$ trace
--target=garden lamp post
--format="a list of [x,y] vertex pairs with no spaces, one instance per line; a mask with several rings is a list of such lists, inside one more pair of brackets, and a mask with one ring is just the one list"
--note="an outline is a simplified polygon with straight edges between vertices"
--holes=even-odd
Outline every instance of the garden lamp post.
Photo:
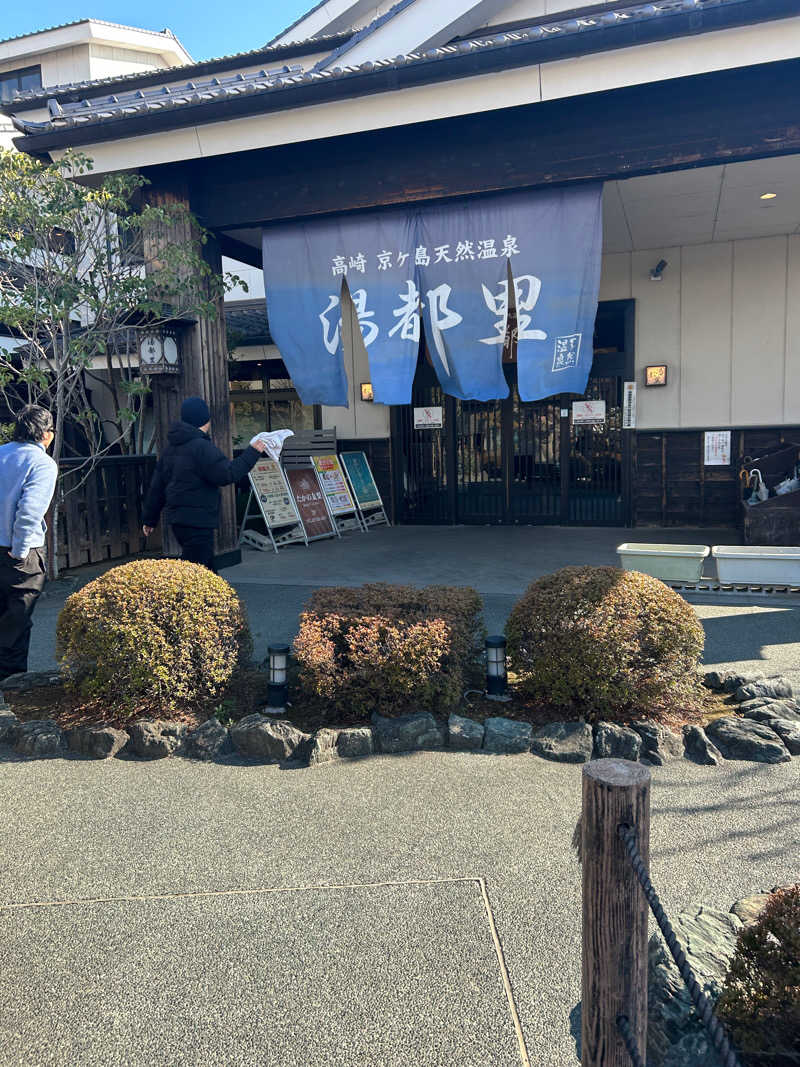
[[288,645],[278,645],[268,647],[269,674],[268,697],[268,704],[270,709],[284,709],[287,703],[288,693],[287,675],[288,671],[288,660],[290,649]]
[[506,645],[506,639],[499,635],[486,637],[486,658],[487,662],[486,685],[486,695],[491,699],[506,701],[510,699],[507,692]]

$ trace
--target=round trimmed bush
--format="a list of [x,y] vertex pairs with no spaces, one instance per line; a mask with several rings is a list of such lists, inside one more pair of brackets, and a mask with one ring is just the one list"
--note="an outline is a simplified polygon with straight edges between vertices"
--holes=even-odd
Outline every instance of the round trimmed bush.
[[800,882],[792,886],[773,892],[757,920],[740,932],[717,1009],[720,1016],[727,1025],[735,1044],[748,1067],[796,1067],[800,1062]]
[[698,660],[704,645],[704,631],[692,608],[675,592],[654,577],[610,567],[568,567],[533,582],[511,612],[506,629],[510,669],[516,672],[518,689],[525,696],[555,707],[576,711],[590,719],[622,717],[635,713],[653,714],[678,708],[683,702],[695,703],[699,692]]
[[135,561],[108,571],[69,597],[59,617],[57,631],[58,650],[70,689],[88,702],[103,701],[115,712],[130,715],[145,712],[164,716],[186,710],[200,710],[225,689],[237,668],[248,660],[253,648],[245,611],[235,591],[227,582],[204,567],[177,559]]

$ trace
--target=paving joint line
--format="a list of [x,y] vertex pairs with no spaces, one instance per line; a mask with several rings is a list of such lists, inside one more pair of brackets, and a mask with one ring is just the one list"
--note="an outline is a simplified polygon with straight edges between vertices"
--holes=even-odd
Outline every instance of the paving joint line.
[[171,893],[130,895],[16,903],[0,903],[0,912],[78,906],[94,904],[193,899],[217,899],[238,896],[251,896],[332,890],[367,889],[377,888],[471,884],[477,884],[485,910],[490,933],[511,1018],[517,1038],[522,1067],[530,1067],[531,1063],[504,953],[489,897],[486,879],[481,876],[463,876],[447,878],[425,879],[414,879],[399,881],[359,882],[282,887],[266,887],[251,889],[205,890]]

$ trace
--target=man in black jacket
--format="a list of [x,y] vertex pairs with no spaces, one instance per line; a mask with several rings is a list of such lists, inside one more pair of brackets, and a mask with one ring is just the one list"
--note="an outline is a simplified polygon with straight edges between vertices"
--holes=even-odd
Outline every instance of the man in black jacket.
[[210,412],[205,400],[192,396],[183,402],[180,413],[181,421],[172,425],[168,433],[168,446],[159,460],[146,499],[143,511],[143,532],[147,538],[158,522],[162,509],[182,550],[182,558],[214,569],[214,532],[218,525],[220,498],[219,487],[237,482],[250,471],[266,448],[262,440],[247,448],[232,462],[209,440]]

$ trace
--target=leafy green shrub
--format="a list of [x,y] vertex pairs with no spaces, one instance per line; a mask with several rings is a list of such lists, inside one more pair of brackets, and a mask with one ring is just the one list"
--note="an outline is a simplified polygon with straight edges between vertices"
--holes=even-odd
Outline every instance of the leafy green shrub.
[[749,1067],[797,1067],[800,1063],[800,883],[773,893],[758,919],[740,932],[717,1009],[728,1028],[734,1043]]
[[245,610],[233,588],[219,576],[196,564],[170,559],[137,561],[110,570],[69,597],[59,617],[57,629],[58,650],[71,690],[87,702],[103,701],[114,710],[129,715],[145,712],[164,716],[184,710],[200,710],[223,691],[237,668],[249,658],[252,646]]
[[300,630],[294,646],[298,669],[298,684],[304,697],[324,706],[331,717],[345,715],[366,717],[376,710],[387,716],[422,710],[445,714],[455,707],[477,667],[483,634],[481,598],[473,589],[431,586],[422,589],[377,583],[355,588],[338,587],[316,590],[300,620]]
[[516,672],[518,689],[523,695],[558,708],[575,710],[589,718],[620,718],[634,712],[652,714],[696,701],[699,691],[697,664],[704,645],[704,632],[691,606],[661,581],[637,572],[625,572],[612,567],[568,567],[533,582],[511,612],[506,628],[510,669]]

